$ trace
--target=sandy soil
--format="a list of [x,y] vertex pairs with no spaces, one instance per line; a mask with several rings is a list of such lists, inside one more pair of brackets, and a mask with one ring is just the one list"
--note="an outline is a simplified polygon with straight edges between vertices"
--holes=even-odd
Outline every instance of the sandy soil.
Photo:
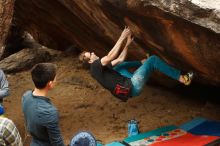
[[[220,103],[215,101],[209,100],[209,96],[201,98],[195,94],[182,94],[182,92],[174,92],[174,90],[169,90],[159,86],[147,85],[141,95],[132,99],[125,103],[120,101],[112,96],[108,91],[104,89],[93,79],[91,77],[88,71],[81,68],[76,58],[67,56],[65,57],[57,58],[54,62],[59,66],[58,83],[56,87],[49,95],[52,98],[53,102],[60,112],[60,126],[65,143],[68,144],[72,136],[77,132],[81,130],[87,130],[93,133],[97,139],[101,140],[106,143],[116,140],[121,140],[127,136],[127,121],[134,118],[139,122],[140,131],[146,131],[167,125],[180,125],[193,118],[199,116],[215,120],[220,120],[219,112],[220,110]],[[21,109],[21,98],[23,93],[28,89],[33,89],[33,85],[31,81],[30,73],[27,71],[7,76],[10,83],[11,95],[5,99],[4,104],[6,108],[6,115],[14,121],[18,128],[22,137],[25,142],[25,146],[29,146],[30,138],[25,131],[24,124],[24,120]]]

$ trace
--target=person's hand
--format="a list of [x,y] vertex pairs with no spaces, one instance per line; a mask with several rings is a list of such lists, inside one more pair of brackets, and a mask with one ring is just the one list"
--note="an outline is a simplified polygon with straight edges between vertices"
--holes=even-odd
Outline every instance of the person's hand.
[[131,32],[129,27],[125,26],[125,27],[121,34],[121,37],[125,39],[127,37],[132,34],[131,33]]

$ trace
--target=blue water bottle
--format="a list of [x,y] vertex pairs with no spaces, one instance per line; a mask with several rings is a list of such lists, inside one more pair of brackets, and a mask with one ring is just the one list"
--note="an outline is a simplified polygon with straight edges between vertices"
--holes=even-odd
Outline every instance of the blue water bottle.
[[139,132],[138,126],[138,122],[134,119],[133,119],[129,121],[128,124],[128,134],[129,138],[131,136],[137,135]]

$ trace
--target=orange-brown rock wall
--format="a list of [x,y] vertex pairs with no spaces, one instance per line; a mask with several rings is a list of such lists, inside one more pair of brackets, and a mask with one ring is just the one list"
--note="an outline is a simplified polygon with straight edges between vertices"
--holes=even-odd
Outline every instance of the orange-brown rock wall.
[[165,2],[161,0],[153,1],[149,1],[143,0],[139,1],[135,0],[17,0],[15,6],[15,14],[17,25],[32,34],[36,40],[40,43],[54,49],[63,50],[75,45],[82,49],[94,51],[101,56],[108,52],[114,44],[123,28],[125,24],[130,27],[135,37],[135,43],[131,46],[129,54],[129,59],[141,59],[148,52],[158,55],[169,63],[176,67],[185,71],[191,70],[195,71],[198,76],[195,80],[200,83],[211,85],[220,85],[220,50],[219,20],[218,15],[214,13],[214,10],[200,8],[196,6],[188,1],[180,1],[174,0]]
[[4,51],[5,47],[5,42],[9,32],[10,26],[12,25],[11,23],[13,15],[14,7],[14,0],[1,0],[0,3],[0,57],[1,57]]

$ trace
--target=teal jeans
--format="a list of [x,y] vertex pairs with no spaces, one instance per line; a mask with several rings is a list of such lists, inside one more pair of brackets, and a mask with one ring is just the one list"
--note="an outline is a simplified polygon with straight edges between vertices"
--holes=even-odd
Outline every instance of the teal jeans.
[[[148,80],[150,76],[151,73],[156,70],[161,72],[170,77],[176,80],[178,80],[180,76],[180,70],[177,69],[169,65],[158,57],[159,56],[153,55],[149,57],[143,64],[139,61],[124,62],[114,67],[114,69],[122,75],[126,77],[131,79],[132,85],[132,96],[138,96],[141,92],[145,84]],[[138,67],[136,71],[133,73],[132,74],[129,70],[129,68],[135,68],[133,67]]]

